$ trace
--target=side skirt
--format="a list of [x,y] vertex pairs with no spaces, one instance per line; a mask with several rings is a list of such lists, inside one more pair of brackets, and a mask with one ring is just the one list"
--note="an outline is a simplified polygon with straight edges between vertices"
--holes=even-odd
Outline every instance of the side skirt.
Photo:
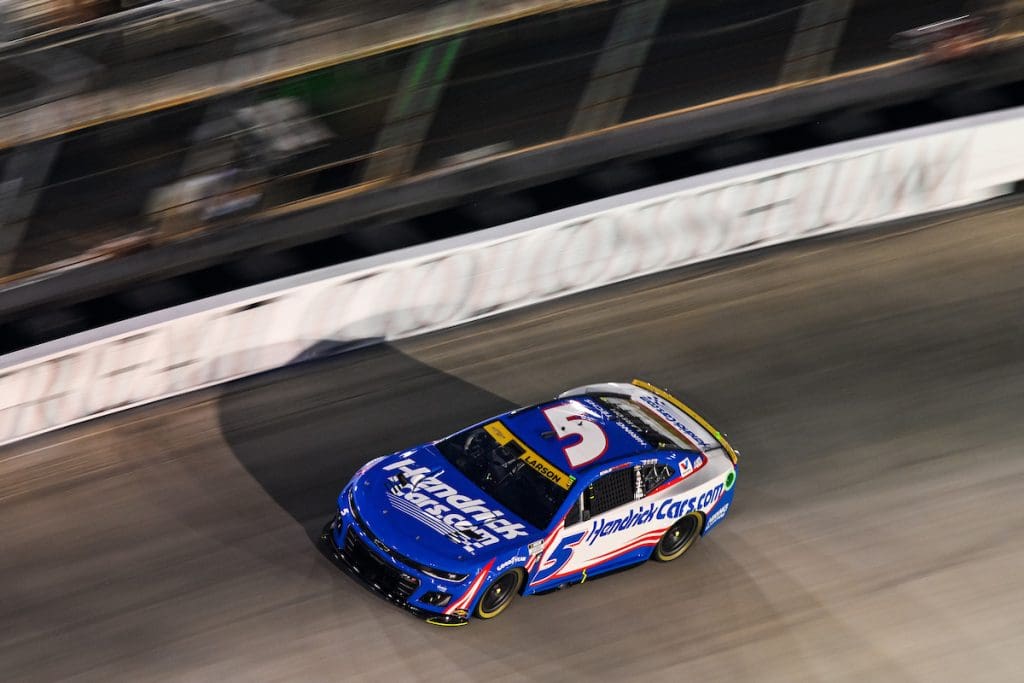
[[587,583],[628,570],[645,563],[648,559],[640,559],[608,569],[599,569],[596,573],[592,574],[588,571],[585,577],[581,575],[575,575],[571,577],[566,577],[555,585],[533,589],[527,588],[523,595],[546,595],[578,584]]

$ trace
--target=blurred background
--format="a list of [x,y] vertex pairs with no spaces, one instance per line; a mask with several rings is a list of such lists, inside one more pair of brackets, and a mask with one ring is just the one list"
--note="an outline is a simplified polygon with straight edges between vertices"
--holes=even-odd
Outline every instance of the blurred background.
[[754,3],[737,0],[347,0],[343,2],[280,0],[4,0],[0,4],[0,353],[10,351],[112,321],[251,283],[507,221],[633,188],[797,149],[1019,103],[1024,97],[1019,46],[1024,20],[1023,0],[770,0]]
[[1024,7],[1022,0],[812,0],[693,0],[348,0],[341,2],[279,0],[3,0],[0,9],[0,353],[158,308],[295,272],[486,226],[648,184],[841,139],[997,108],[1021,101],[1019,41]]
[[[310,361],[57,430],[0,448],[0,678],[12,680],[493,680],[1010,681],[1024,668],[1024,584],[1011,580],[1021,569],[1024,376],[1023,182],[1009,197],[915,222],[812,240],[619,284],[410,339],[353,350],[318,344],[295,358]],[[1024,0],[10,0],[0,0],[0,356],[0,425],[8,430],[125,405],[110,398],[150,375],[199,382],[209,367],[225,378],[236,358],[223,318],[201,318],[179,338],[130,333],[100,353],[25,349],[84,330],[268,280],[476,230],[679,178],[855,138],[1024,104]],[[323,559],[311,544],[346,480],[366,461],[575,385],[638,376],[678,390],[743,450],[740,491],[727,522],[680,566],[645,566],[518,605],[500,620],[459,630],[426,628],[364,591]],[[253,330],[274,329],[263,300],[231,308]],[[40,372],[9,371],[33,352]],[[191,358],[218,346],[232,347],[207,362]]]

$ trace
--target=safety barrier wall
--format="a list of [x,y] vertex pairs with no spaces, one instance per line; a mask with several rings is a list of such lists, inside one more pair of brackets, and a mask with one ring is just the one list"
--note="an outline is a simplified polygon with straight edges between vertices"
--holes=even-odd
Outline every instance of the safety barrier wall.
[[815,149],[660,185],[494,228],[275,281],[151,314],[0,357],[0,444],[120,410],[288,364],[319,343],[407,337],[635,277],[787,241],[967,205],[1008,193],[1024,175],[1024,109],[1013,109]]

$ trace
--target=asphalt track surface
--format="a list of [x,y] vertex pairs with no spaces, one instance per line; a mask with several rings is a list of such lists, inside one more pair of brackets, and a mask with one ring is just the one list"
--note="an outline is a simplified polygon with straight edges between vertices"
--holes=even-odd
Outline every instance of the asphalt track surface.
[[[0,451],[0,667],[5,680],[506,680],[1007,681],[1024,672],[1024,458],[1023,232],[1024,208],[939,223],[805,243],[701,268],[666,274],[391,346],[369,348],[73,428]],[[331,512],[335,493],[362,461],[582,382],[636,376],[676,389],[727,431],[743,453],[736,501],[728,520],[676,564],[646,565],[557,593],[518,601],[499,619],[452,630],[425,625],[367,592],[319,555],[310,537]]]

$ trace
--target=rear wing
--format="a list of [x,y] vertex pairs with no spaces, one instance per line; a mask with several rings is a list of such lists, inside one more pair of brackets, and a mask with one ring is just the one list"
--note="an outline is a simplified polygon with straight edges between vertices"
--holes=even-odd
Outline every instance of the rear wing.
[[729,443],[723,434],[713,427],[702,417],[692,409],[677,398],[663,390],[642,380],[634,379],[632,384],[665,400],[680,410],[700,425],[706,432],[712,436],[728,455],[733,464],[737,464],[739,454]]

